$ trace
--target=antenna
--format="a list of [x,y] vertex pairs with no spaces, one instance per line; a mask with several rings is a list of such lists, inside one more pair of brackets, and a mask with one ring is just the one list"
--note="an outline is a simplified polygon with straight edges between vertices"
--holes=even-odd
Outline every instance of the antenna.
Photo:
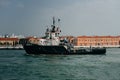
[[58,19],[58,22],[60,22],[60,19]]
[[53,17],[53,26],[55,26],[55,17]]
[[58,17],[58,27],[60,27],[60,21],[61,21]]

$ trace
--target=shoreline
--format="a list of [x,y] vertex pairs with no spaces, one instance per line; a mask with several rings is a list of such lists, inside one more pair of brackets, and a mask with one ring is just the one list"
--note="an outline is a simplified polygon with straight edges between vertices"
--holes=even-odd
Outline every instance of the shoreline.
[[23,47],[19,47],[15,46],[17,47],[0,47],[0,50],[24,50],[24,48]]

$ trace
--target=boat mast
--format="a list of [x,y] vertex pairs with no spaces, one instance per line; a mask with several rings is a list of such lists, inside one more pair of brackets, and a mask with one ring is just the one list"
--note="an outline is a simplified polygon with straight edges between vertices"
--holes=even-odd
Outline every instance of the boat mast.
[[55,26],[55,17],[53,17],[53,26]]

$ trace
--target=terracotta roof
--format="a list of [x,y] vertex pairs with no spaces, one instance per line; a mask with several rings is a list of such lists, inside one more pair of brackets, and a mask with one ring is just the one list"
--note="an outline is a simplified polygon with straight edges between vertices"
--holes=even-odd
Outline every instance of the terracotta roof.
[[120,36],[79,36],[76,38],[120,38]]
[[0,42],[1,40],[8,41],[16,41],[20,39],[17,38],[0,38]]

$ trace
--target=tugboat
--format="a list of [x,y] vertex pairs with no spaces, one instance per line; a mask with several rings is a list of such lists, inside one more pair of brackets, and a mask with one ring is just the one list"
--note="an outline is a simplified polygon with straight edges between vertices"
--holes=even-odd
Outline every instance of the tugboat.
[[65,39],[61,40],[60,39],[59,34],[60,36],[61,31],[59,27],[56,27],[55,23],[55,19],[53,16],[53,25],[51,25],[51,28],[47,28],[45,33],[45,37],[41,39],[40,38],[39,44],[37,44],[29,43],[29,42],[23,45],[24,50],[29,54],[37,54],[35,55],[42,54],[52,54],[67,55],[74,55],[78,54],[76,55],[85,54],[94,54],[92,55],[96,54],[101,55],[101,54],[105,54],[106,52],[106,48],[92,48],[90,47],[89,49],[87,48],[76,49],[73,45],[66,40]]

